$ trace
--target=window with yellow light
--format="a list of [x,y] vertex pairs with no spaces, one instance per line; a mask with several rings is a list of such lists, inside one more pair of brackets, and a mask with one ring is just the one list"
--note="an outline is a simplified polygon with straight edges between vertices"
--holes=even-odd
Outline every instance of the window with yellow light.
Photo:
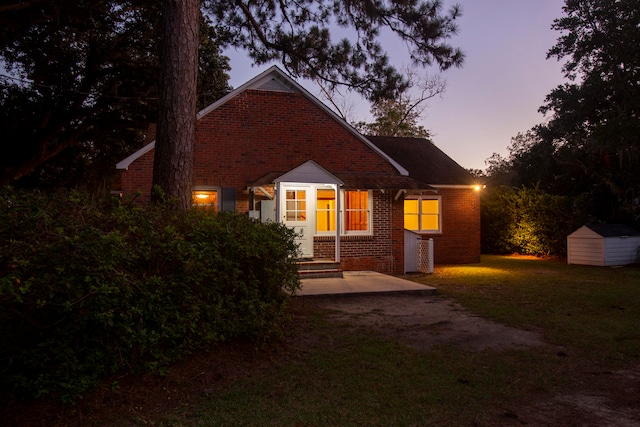
[[440,197],[426,198],[417,198],[405,199],[404,204],[404,228],[414,231],[421,232],[440,232],[441,228],[441,201]]
[[192,195],[193,206],[200,207],[208,209],[213,209],[216,213],[218,210],[218,189],[211,189],[207,190],[193,190]]
[[331,189],[317,189],[316,208],[316,232],[319,233],[335,231],[336,229],[336,201],[335,190]]
[[344,191],[344,210],[345,214],[344,219],[344,229],[345,233],[354,232],[365,232],[370,230],[369,226],[370,222],[370,196],[369,191],[355,190],[357,191]]

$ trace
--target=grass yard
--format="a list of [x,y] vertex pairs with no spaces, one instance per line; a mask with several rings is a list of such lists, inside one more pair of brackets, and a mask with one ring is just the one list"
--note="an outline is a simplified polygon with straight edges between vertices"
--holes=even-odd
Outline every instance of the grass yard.
[[640,396],[640,267],[606,268],[571,266],[559,261],[520,257],[484,256],[480,265],[438,267],[433,275],[406,276],[412,280],[437,287],[439,295],[457,301],[474,314],[518,328],[540,332],[548,345],[523,349],[471,351],[452,345],[439,345],[427,351],[419,351],[391,337],[360,326],[353,320],[335,321],[330,312],[314,299],[294,298],[291,302],[292,318],[283,340],[256,348],[250,344],[203,354],[173,368],[164,379],[133,379],[115,391],[102,391],[99,397],[87,398],[83,406],[57,412],[58,425],[250,426],[410,426],[597,425],[598,420],[614,420],[612,425],[640,425],[640,413],[636,409]]
[[[325,322],[323,312],[315,312],[310,330],[320,338],[306,357],[259,377],[245,380],[205,404],[194,425],[298,425],[313,426],[336,425],[370,426],[457,425],[515,425],[538,421],[535,408],[527,407],[528,402],[548,399],[555,395],[571,394],[610,379],[606,376],[618,368],[637,367],[640,355],[640,268],[599,268],[568,265],[560,261],[521,257],[484,256],[480,265],[440,267],[430,276],[407,276],[413,280],[437,287],[440,294],[457,300],[474,313],[515,327],[542,331],[550,347],[513,351],[462,351],[448,345],[426,352],[417,352],[365,330],[344,334],[350,325]],[[564,408],[551,413],[549,423],[572,424],[581,420],[579,416]],[[588,421],[598,414],[583,414]]]
[[570,346],[596,359],[622,361],[638,360],[640,356],[640,266],[616,268],[570,265],[558,260],[544,260],[531,257],[484,256],[480,265],[464,266],[446,266],[437,269],[434,275],[417,277],[416,281],[437,287],[439,293],[455,299],[477,314],[519,328],[539,328],[544,330],[546,339],[552,344]]

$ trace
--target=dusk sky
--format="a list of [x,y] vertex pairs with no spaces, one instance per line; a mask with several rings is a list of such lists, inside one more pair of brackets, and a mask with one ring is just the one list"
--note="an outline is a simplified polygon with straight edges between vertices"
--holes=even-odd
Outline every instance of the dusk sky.
[[[563,80],[560,63],[554,59],[546,60],[546,53],[555,43],[560,33],[551,29],[553,20],[562,16],[563,0],[445,0],[445,9],[455,3],[462,5],[463,15],[459,20],[460,33],[449,41],[467,54],[463,68],[448,70],[442,74],[448,85],[442,97],[431,99],[420,123],[433,132],[433,143],[465,168],[486,169],[485,160],[495,152],[505,156],[512,137],[544,121],[545,117],[537,111],[548,93]],[[236,88],[270,66],[251,67],[251,62],[241,52],[227,51],[231,60],[230,84]],[[369,104],[353,96],[349,101],[354,107],[355,120],[369,120]],[[402,44],[396,43],[389,46],[394,53],[392,59],[401,69],[403,63],[408,63],[408,55]],[[298,81],[318,97],[318,91],[313,83]],[[437,73],[437,69],[425,71],[430,74]]]

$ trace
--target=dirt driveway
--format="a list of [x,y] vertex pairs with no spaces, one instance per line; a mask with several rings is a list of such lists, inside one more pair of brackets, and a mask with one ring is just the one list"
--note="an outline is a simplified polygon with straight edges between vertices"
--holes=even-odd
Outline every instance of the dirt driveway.
[[[437,295],[386,295],[306,298],[314,305],[327,310],[327,318],[353,328],[370,328],[383,335],[421,351],[425,351],[437,344],[450,344],[469,351],[497,351],[551,345],[544,341],[543,331],[524,331],[481,318],[472,314],[453,301]],[[496,415],[496,425],[513,426],[517,425],[540,426],[598,426],[635,427],[640,426],[640,368],[621,371],[609,371],[597,366],[576,366],[575,376],[579,387],[571,393],[523,402],[516,402]],[[568,350],[557,346],[557,354],[562,358]]]
[[368,327],[419,350],[427,350],[435,344],[450,344],[475,350],[496,349],[496,350],[545,345],[541,336],[537,333],[513,328],[475,316],[462,308],[459,304],[438,295],[419,296],[415,295],[373,295],[369,296],[351,296],[327,298],[317,297],[318,305],[330,311],[329,318],[338,321],[348,321],[355,325]]

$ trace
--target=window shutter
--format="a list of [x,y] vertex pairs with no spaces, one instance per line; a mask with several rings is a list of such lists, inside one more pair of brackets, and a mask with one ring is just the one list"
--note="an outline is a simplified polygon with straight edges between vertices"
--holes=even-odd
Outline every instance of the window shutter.
[[222,188],[222,196],[221,211],[236,211],[236,188]]

